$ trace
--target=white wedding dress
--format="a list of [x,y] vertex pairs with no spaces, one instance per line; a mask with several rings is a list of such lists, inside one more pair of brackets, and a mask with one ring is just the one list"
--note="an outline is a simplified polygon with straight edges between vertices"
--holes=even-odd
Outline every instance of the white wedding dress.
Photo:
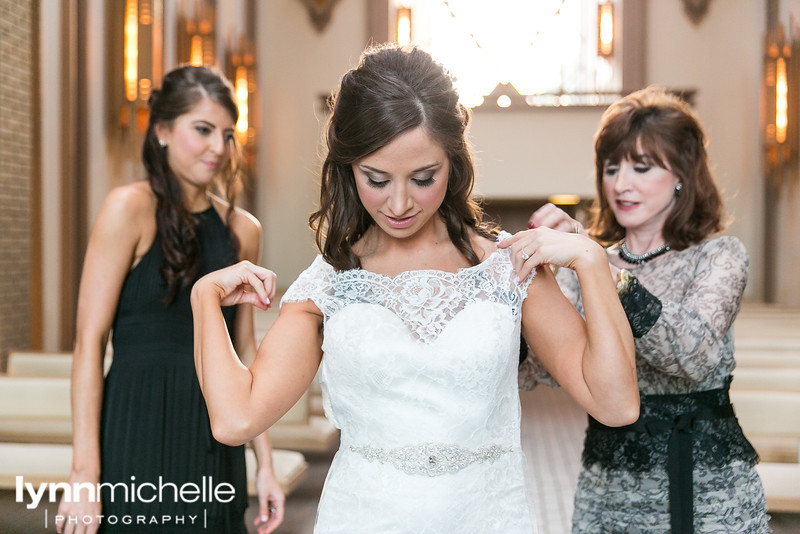
[[341,431],[341,443],[327,477],[318,510],[315,534],[408,534],[529,534],[534,531],[526,475],[526,461],[520,445],[520,406],[517,383],[521,308],[531,278],[518,283],[506,250],[497,250],[481,264],[452,273],[430,270],[406,272],[392,278],[359,269],[337,272],[319,256],[287,291],[281,303],[312,300],[324,315],[324,352],[319,375],[326,415]]

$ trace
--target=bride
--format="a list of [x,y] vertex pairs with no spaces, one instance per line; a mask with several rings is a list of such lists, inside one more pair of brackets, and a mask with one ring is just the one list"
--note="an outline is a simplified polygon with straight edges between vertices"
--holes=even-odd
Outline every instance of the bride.
[[[300,397],[319,370],[326,414],[341,430],[341,444],[331,466],[319,506],[315,533],[531,533],[533,529],[524,457],[520,445],[520,406],[516,381],[520,333],[560,385],[593,417],[610,426],[633,423],[639,407],[631,332],[609,273],[604,250],[587,237],[540,228],[509,235],[483,222],[480,209],[471,197],[475,169],[465,135],[471,114],[461,105],[448,73],[421,49],[384,46],[366,50],[358,66],[342,76],[327,129],[328,153],[322,169],[320,208],[310,217],[321,253],[284,294],[278,318],[266,335],[249,370],[239,362],[225,328],[220,306],[246,303],[268,309],[275,294],[275,273],[247,262],[209,274],[196,283],[191,294],[195,325],[195,363],[216,439],[224,443],[242,444],[277,421]],[[586,321],[562,294],[548,265],[573,269],[581,282]]]

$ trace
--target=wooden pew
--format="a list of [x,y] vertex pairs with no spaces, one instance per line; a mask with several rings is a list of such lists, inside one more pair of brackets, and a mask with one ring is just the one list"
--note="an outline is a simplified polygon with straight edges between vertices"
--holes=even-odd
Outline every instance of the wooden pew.
[[[69,352],[53,352],[14,351],[9,354],[7,373],[0,378],[17,378],[25,380],[15,383],[0,382],[0,398],[9,397],[14,406],[25,399],[36,399],[26,407],[34,417],[13,417],[0,415],[0,440],[11,441],[32,441],[48,443],[71,443],[71,425],[69,421],[69,380],[72,358]],[[316,394],[307,392],[270,430],[273,448],[321,452],[330,450],[338,441],[339,431],[319,413],[311,413],[311,398],[316,398]],[[110,357],[106,357],[106,372],[111,362]],[[20,389],[30,388],[30,394],[21,393]]]
[[[754,445],[762,460],[757,468],[762,480],[767,500],[768,509],[773,512],[800,512],[800,421],[800,393],[796,392],[746,390],[731,389],[731,399],[738,419],[746,435]],[[790,444],[789,449],[781,448],[777,452],[768,447],[777,442],[783,445]]]
[[[0,488],[13,488],[16,475],[23,475],[26,481],[37,483],[48,482],[66,482],[71,464],[71,431],[70,380],[66,377],[24,377],[0,376],[0,479]],[[279,482],[286,491],[291,491],[306,473],[308,466],[302,453],[283,449],[273,440],[273,465]],[[255,472],[255,455],[250,451],[248,475],[252,479]],[[287,415],[290,420],[297,414],[290,411]],[[250,480],[249,484],[253,488],[254,481]]]
[[70,379],[65,377],[20,377],[0,376],[0,442],[46,443],[69,444],[72,440],[70,394]]
[[740,349],[737,347],[735,357],[738,368],[789,368],[800,369],[800,350],[791,350],[768,348],[754,348]]
[[[18,377],[70,377],[72,365],[72,352],[26,351],[10,351],[7,357],[6,375]],[[108,373],[112,360],[110,349],[104,358],[104,373]]]
[[773,391],[800,392],[800,367],[794,368],[772,367],[737,367],[733,373],[732,389],[741,390]]
[[763,483],[766,495],[767,507],[770,512],[800,513],[800,464],[795,464],[763,462],[757,464],[756,468]]

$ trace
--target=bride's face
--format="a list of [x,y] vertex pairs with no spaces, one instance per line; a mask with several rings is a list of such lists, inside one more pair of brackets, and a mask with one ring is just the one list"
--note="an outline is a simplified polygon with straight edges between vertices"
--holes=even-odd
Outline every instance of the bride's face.
[[438,210],[445,198],[449,173],[449,160],[443,148],[435,142],[422,126],[401,134],[381,149],[355,162],[352,166],[361,203],[381,230],[393,237],[400,238],[409,237],[434,224],[438,219]]

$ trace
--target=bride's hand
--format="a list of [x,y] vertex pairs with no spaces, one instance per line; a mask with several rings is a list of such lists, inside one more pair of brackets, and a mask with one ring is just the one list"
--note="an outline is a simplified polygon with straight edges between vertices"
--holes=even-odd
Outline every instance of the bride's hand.
[[214,271],[206,275],[196,282],[192,290],[193,293],[201,293],[209,290],[217,293],[221,306],[229,306],[241,304],[250,304],[265,310],[271,307],[276,288],[276,275],[271,271],[245,260],[229,267]]
[[585,264],[606,264],[606,258],[602,247],[591,239],[583,235],[559,231],[544,227],[522,231],[498,243],[498,248],[511,248],[510,257],[514,268],[519,278],[524,280],[537,266],[546,264],[560,267],[564,267],[576,270]]

